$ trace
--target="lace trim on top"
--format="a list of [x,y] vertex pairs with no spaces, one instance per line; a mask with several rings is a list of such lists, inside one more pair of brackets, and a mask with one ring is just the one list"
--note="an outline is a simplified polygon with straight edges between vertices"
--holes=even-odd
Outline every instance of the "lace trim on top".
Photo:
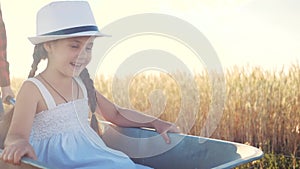
[[54,135],[60,134],[66,132],[71,132],[82,131],[79,120],[78,119],[76,114],[79,114],[78,115],[82,122],[86,121],[87,126],[88,124],[88,114],[84,112],[88,112],[88,107],[87,100],[85,99],[80,99],[70,102],[61,104],[56,107],[52,109],[43,111],[37,114],[34,119],[31,133],[30,138],[34,140],[40,140],[44,139],[49,138]]

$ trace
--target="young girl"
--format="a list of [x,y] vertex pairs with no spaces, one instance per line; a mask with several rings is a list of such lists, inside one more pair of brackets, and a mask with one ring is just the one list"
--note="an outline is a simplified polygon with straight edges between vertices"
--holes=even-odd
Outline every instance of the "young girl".
[[[15,108],[12,120],[5,142],[5,148],[2,155],[2,159],[7,162],[19,165],[21,157],[26,156],[37,160],[56,168],[70,169],[81,168],[81,169],[118,168],[134,169],[137,168],[149,168],[134,163],[123,153],[109,148],[89,125],[88,118],[89,106],[97,112],[101,114],[105,119],[117,125],[125,127],[151,127],[161,134],[166,142],[170,142],[166,132],[179,132],[177,128],[174,124],[154,118],[132,110],[125,109],[113,104],[97,91],[96,91],[85,67],[90,61],[94,38],[97,37],[106,36],[99,32],[95,23],[94,18],[89,5],[86,1],[62,1],[50,3],[40,10],[37,15],[37,36],[29,38],[31,42],[35,45],[33,56],[34,60],[29,76],[30,78],[24,82],[18,93],[16,100]],[[49,60],[46,69],[36,76],[35,75],[39,61],[46,58]]]

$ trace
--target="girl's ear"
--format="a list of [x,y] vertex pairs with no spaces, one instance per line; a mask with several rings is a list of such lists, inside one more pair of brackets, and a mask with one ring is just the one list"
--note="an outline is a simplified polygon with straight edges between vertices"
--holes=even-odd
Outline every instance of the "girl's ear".
[[43,44],[43,46],[47,53],[49,53],[51,49],[51,43],[47,42]]

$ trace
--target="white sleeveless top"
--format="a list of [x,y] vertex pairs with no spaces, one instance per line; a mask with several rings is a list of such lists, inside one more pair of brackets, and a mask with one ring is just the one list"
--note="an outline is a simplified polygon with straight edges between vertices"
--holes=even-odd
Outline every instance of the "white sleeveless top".
[[38,158],[37,160],[55,168],[69,169],[111,169],[123,168],[130,169],[149,169],[149,167],[144,166],[133,163],[129,157],[123,153],[109,148],[89,125],[88,115],[89,111],[87,93],[86,89],[80,78],[75,78],[83,93],[84,98],[57,105],[56,104],[52,96],[45,86],[37,78],[31,78],[27,80],[35,84],[40,91],[49,109],[36,114],[34,119],[30,136],[30,143],[33,147]]

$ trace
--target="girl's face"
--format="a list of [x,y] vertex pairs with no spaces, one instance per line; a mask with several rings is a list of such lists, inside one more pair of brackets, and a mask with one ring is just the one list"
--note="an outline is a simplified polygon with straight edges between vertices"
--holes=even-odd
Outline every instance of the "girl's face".
[[45,44],[45,49],[47,50],[48,54],[48,64],[47,68],[50,69],[49,68],[57,71],[67,76],[79,76],[80,72],[85,68],[90,61],[91,60],[91,56],[94,38],[88,37],[75,37],[77,38],[72,38],[62,39],[50,42]]

